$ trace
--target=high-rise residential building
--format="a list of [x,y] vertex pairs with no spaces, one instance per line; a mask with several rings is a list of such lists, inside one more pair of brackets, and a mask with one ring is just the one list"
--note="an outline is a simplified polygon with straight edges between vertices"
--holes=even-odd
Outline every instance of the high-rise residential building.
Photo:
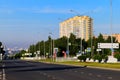
[[65,37],[70,37],[70,35],[71,33],[77,36],[75,37],[77,38],[81,38],[86,40],[86,41],[93,36],[93,19],[88,16],[75,16],[73,17],[68,19],[60,23],[60,37],[67,36]]

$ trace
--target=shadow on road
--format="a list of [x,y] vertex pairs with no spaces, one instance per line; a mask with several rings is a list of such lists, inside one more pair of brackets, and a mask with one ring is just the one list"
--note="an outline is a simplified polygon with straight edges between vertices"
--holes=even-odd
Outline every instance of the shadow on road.
[[59,66],[61,67],[50,67],[38,68],[27,69],[19,70],[14,70],[17,72],[23,72],[36,71],[53,71],[64,70],[68,69],[66,70],[70,69],[83,68],[85,68],[87,66],[81,67],[68,66],[62,67],[64,66]]

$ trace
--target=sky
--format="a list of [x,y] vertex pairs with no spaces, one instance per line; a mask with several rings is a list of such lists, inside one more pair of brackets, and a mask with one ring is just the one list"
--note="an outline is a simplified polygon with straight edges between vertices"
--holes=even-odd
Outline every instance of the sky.
[[[52,38],[57,39],[55,38],[59,38],[59,23],[65,20],[78,14],[81,15],[87,15],[93,18],[93,29],[94,33],[96,36],[100,34],[98,33],[106,34],[110,34],[110,13],[111,15],[110,6],[110,0],[0,0],[0,41],[9,48],[25,48],[29,47],[30,44],[36,43],[39,41],[43,40],[47,40],[49,35],[51,35],[48,33],[52,33]],[[115,33],[120,33],[120,0],[111,0],[112,2],[112,32]],[[74,10],[76,12],[70,12],[70,10]]]

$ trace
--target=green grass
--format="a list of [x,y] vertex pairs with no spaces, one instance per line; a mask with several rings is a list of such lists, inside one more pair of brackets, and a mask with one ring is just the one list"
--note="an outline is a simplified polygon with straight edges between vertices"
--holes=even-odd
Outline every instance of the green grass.
[[103,63],[89,62],[78,62],[76,61],[77,62],[73,61],[59,62],[54,62],[50,59],[45,59],[47,60],[40,60],[40,62],[47,62],[57,64],[61,64],[70,65],[81,66],[85,66],[98,67],[107,68],[120,69],[120,63]]
[[120,63],[103,63],[89,62],[76,62],[70,61],[68,62],[59,62],[62,64],[67,64],[81,66],[88,66],[97,67],[110,68],[120,69]]

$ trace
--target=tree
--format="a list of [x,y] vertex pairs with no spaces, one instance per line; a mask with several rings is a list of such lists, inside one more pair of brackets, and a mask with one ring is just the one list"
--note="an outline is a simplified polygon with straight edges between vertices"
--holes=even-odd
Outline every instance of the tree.
[[67,51],[67,37],[63,36],[65,37],[60,38],[56,40],[55,41],[55,46],[59,49],[58,56],[63,56],[62,50],[63,51]]
[[0,54],[4,55],[5,53],[4,48],[2,44],[2,42],[0,42]]
[[77,50],[77,46],[75,46],[76,42],[76,36],[75,35],[71,33],[70,35],[69,42],[70,43],[72,44],[68,47],[70,47],[70,55],[74,56],[75,54],[76,56]]

